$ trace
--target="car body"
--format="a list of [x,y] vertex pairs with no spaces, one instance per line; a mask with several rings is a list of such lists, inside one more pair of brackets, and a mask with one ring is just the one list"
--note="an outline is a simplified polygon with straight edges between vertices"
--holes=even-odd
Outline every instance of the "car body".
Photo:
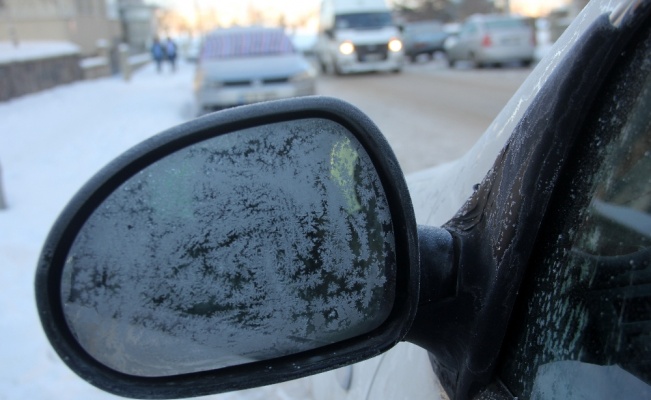
[[[77,374],[107,391],[135,397],[188,397],[264,385],[326,372],[311,378],[315,399],[404,398],[416,399],[613,398],[639,399],[651,396],[649,357],[651,211],[648,173],[651,167],[651,62],[651,0],[603,1],[592,1],[466,156],[458,161],[412,175],[404,182],[394,156],[374,125],[353,105],[319,97],[268,103],[214,113],[153,138],[113,162],[78,193],[56,223],[41,255],[36,284],[37,302],[43,326],[54,348]],[[145,314],[144,324],[121,316],[109,307],[112,302],[128,310],[141,296],[137,283],[131,297],[112,296],[122,288],[114,283],[125,257],[142,262],[142,252],[125,255],[124,246],[108,247],[96,236],[117,227],[133,237],[176,212],[184,224],[174,223],[175,229],[189,229],[198,216],[189,206],[204,206],[220,197],[219,189],[195,200],[193,196],[214,184],[215,169],[193,168],[187,155],[207,153],[209,163],[238,165],[234,179],[254,179],[260,173],[283,178],[302,175],[309,162],[288,171],[269,167],[290,152],[289,163],[303,152],[290,150],[307,134],[324,131],[328,125],[344,127],[347,132],[319,152],[326,173],[306,182],[338,200],[344,221],[367,205],[378,205],[377,192],[367,190],[355,197],[352,182],[374,176],[384,190],[387,207],[380,206],[383,217],[389,208],[392,233],[381,237],[397,246],[385,256],[398,261],[374,283],[395,282],[395,290],[362,308],[385,323],[357,331],[354,318],[341,317],[344,324],[324,334],[342,314],[353,314],[358,298],[346,297],[339,306],[315,312],[282,313],[294,304],[280,295],[278,308],[268,307],[265,287],[254,287],[249,304],[265,299],[250,334],[270,336],[265,356],[191,370],[211,345],[194,346],[200,330],[180,336],[191,344],[176,351],[183,358],[185,349],[197,352],[179,368],[164,352],[152,351],[159,343],[177,339],[179,326],[194,329],[193,324],[174,323],[207,311],[214,314],[232,303],[214,307],[216,292],[189,290],[181,305],[192,312],[173,316],[178,307]],[[344,231],[354,238],[351,253],[366,260],[372,255],[378,226],[349,230],[349,222],[327,231],[328,200],[314,203],[322,210],[313,221],[293,205],[309,203],[303,190],[291,197],[292,184],[283,189],[273,205],[290,205],[292,223],[238,218],[253,209],[271,212],[269,182],[267,178],[229,189],[238,195],[259,186],[255,196],[245,194],[234,215],[218,210],[208,227],[224,226],[227,246],[237,246],[239,224],[247,235],[271,241],[282,227],[293,239],[270,253],[283,256],[305,237],[315,255],[329,253],[313,268],[324,278],[300,287],[296,302],[304,301],[306,291],[319,287],[314,308],[357,286],[374,292],[373,284],[359,286],[359,264],[333,279],[326,276],[338,270],[337,253],[320,244]],[[187,289],[182,276],[187,263],[172,263],[167,279],[145,268],[128,273],[153,275],[146,284],[159,295],[144,303],[148,311],[168,300],[168,293]],[[194,238],[188,254],[199,259],[215,250],[207,232],[187,230],[179,236]],[[140,365],[129,361],[131,356],[152,358],[169,372],[155,376],[124,373]],[[275,268],[264,269],[264,280],[284,293],[295,289],[289,276],[304,277],[305,269],[278,277]],[[237,307],[234,321],[221,323],[220,332],[248,324],[246,307]],[[203,146],[206,141],[224,135],[235,147],[213,153]],[[296,349],[273,350],[287,340],[287,325],[309,335],[294,337]],[[292,139],[266,142],[269,130],[294,135]],[[236,296],[250,279],[235,273],[233,285]],[[194,178],[201,181],[197,193],[178,189]],[[139,202],[133,193],[146,189],[157,201]],[[261,343],[235,337],[226,345],[257,346]],[[259,168],[247,165],[256,151],[263,155]],[[255,147],[243,152],[237,138],[245,137]],[[172,164],[163,170],[166,180],[156,176],[159,161]],[[265,260],[265,250],[253,248],[253,258]],[[114,234],[111,239],[133,247],[137,245]],[[260,328],[268,318],[279,318],[271,328]],[[259,272],[243,262],[236,271]],[[130,343],[144,355],[124,353]],[[354,152],[350,144],[357,141],[366,152]],[[103,361],[104,356],[123,363],[116,367]],[[106,219],[87,224],[95,212]],[[115,195],[119,201],[115,207],[104,200]],[[84,302],[109,295],[109,302]],[[142,246],[148,252],[164,251],[156,246]],[[362,157],[371,161],[361,166],[354,164]],[[314,151],[313,142],[300,149]],[[376,212],[361,212],[372,219]],[[159,318],[165,329],[156,329]],[[109,329],[98,333],[98,324]]]
[[197,104],[200,110],[212,110],[277,99],[315,94],[315,83],[316,71],[305,57],[294,49],[293,44],[280,28],[238,27],[214,30],[204,38],[195,75],[194,88]]
[[445,50],[451,67],[458,61],[469,61],[480,67],[486,65],[501,65],[507,63],[519,62],[528,65],[534,60],[534,56],[536,44],[535,40],[534,25],[530,19],[521,17],[498,15],[476,15],[467,19],[462,26],[458,36],[452,36],[445,42]]
[[411,22],[404,25],[402,34],[406,56],[413,62],[421,55],[426,55],[431,59],[435,53],[444,51],[444,43],[448,36],[444,28],[443,24],[437,21],[420,21],[416,22]]

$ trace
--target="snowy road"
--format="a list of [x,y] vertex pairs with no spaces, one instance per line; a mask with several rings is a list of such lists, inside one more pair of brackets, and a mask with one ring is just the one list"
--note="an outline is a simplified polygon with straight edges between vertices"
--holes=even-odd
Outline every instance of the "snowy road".
[[[192,73],[190,66],[183,65],[177,73],[156,74],[151,66],[137,73],[132,81],[127,83],[118,78],[76,83],[0,104],[0,165],[2,169],[2,182],[9,209],[0,212],[0,361],[0,400],[81,399],[118,399],[87,384],[71,372],[57,357],[42,332],[34,302],[33,280],[38,254],[52,223],[73,194],[97,171],[117,155],[150,136],[186,120],[192,115],[191,81]],[[285,385],[211,397],[224,400],[257,399],[304,399],[308,392],[299,382]]]

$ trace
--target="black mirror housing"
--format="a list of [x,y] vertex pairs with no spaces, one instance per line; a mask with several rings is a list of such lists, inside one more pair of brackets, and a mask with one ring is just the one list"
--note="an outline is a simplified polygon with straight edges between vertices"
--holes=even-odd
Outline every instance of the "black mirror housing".
[[[339,100],[322,97],[307,97],[246,106],[211,114],[171,129],[149,139],[120,156],[91,179],[76,195],[62,213],[49,234],[40,256],[36,277],[36,300],[43,327],[55,350],[73,371],[99,388],[118,395],[136,398],[176,398],[205,395],[260,386],[298,378],[351,364],[377,355],[390,348],[405,337],[414,319],[419,293],[419,270],[417,228],[406,184],[394,154],[376,126],[359,109]],[[301,127],[314,126],[314,120],[343,127],[359,144],[370,161],[385,194],[392,227],[391,239],[395,242],[392,273],[387,279],[392,287],[393,299],[378,323],[351,336],[319,345],[267,357],[191,371],[180,369],[167,374],[140,374],[118,368],[101,358],[92,341],[85,341],[84,336],[70,310],[71,298],[76,296],[74,274],[89,270],[97,275],[104,258],[96,258],[82,266],[78,266],[80,258],[75,250],[89,223],[100,208],[106,208],[108,199],[148,168],[161,160],[214,138],[237,137],[234,133],[286,123]],[[87,294],[101,286],[108,288],[106,266],[89,287]],[[97,329],[101,331],[103,318],[99,318]],[[349,158],[344,151],[343,160]]]

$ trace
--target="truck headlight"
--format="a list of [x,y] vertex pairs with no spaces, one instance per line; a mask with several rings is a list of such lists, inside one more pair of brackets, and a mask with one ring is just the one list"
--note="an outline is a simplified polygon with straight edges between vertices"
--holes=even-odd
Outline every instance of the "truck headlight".
[[402,42],[398,39],[393,39],[389,41],[388,46],[389,50],[393,52],[398,52],[402,50],[403,46]]
[[348,55],[352,54],[355,50],[355,48],[352,42],[346,41],[342,42],[339,46],[339,52],[344,55]]

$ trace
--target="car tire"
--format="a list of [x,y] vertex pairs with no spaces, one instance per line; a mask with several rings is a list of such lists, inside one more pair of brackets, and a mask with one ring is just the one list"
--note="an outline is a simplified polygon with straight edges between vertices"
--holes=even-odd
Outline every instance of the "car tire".
[[326,75],[328,73],[328,69],[326,63],[321,60],[319,62],[320,69],[322,73],[322,74]]
[[477,59],[474,53],[470,53],[469,58],[470,63],[472,64],[472,68],[475,69],[483,69],[485,65],[485,64],[479,61],[477,61]]

